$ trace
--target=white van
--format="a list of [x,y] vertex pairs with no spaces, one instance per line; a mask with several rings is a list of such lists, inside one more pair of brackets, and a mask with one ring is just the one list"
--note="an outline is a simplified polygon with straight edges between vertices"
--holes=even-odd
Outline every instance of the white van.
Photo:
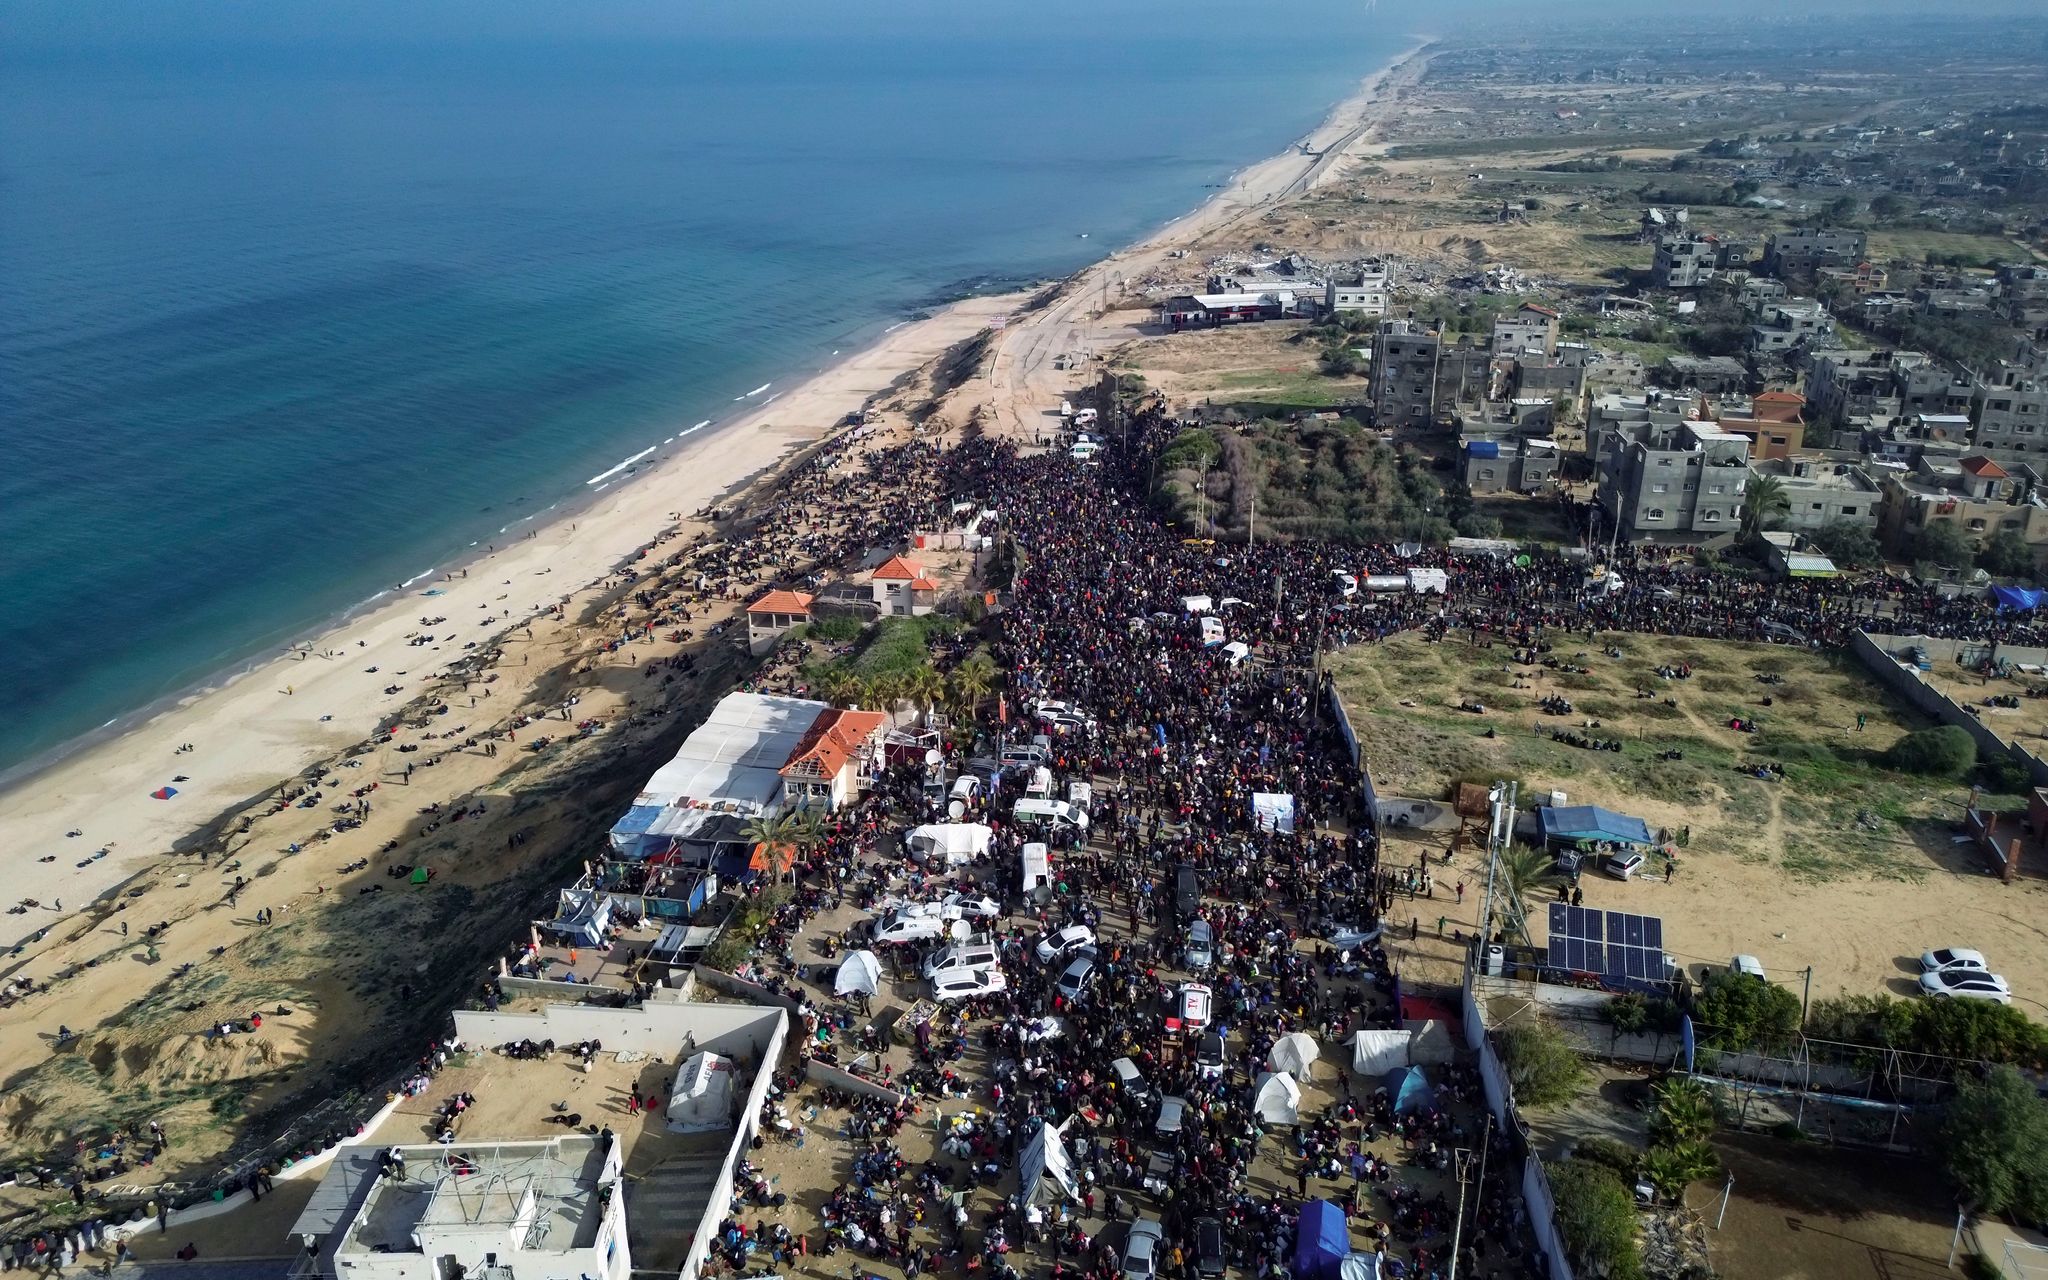
[[1100,450],[1100,445],[1092,441],[1082,441],[1070,446],[1069,455],[1072,460],[1085,465],[1094,463]]
[[1054,793],[1055,784],[1052,771],[1048,766],[1041,765],[1034,768],[1027,783],[1026,792],[1027,796],[1035,798],[1050,798]]
[[930,957],[924,965],[924,976],[930,978],[975,969],[996,968],[1000,962],[995,945],[983,936],[950,946]]
[[1013,819],[1021,824],[1051,830],[1068,829],[1085,832],[1088,827],[1088,814],[1065,801],[1028,797],[1017,801],[1012,813]]
[[957,777],[952,786],[947,813],[956,822],[977,806],[982,794],[983,786],[980,778],[970,773]]
[[1020,893],[1028,899],[1037,900],[1039,895],[1050,896],[1053,886],[1049,845],[1041,842],[1026,843],[1020,852],[1021,870]]

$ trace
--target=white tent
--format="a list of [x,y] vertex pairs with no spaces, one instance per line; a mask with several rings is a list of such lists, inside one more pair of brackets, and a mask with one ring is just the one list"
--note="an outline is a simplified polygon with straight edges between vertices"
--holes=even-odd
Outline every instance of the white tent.
[[1079,1194],[1064,1141],[1063,1126],[1047,1123],[1028,1141],[1020,1160],[1020,1186],[1024,1202],[1030,1203],[1045,1189],[1048,1176],[1068,1198],[1079,1199]]
[[1214,607],[1212,598],[1207,595],[1192,595],[1183,597],[1181,601],[1184,610],[1189,613],[1199,614],[1207,612]]
[[1455,1039],[1450,1024],[1441,1020],[1407,1021],[1411,1036],[1409,1053],[1411,1064],[1426,1065],[1438,1065],[1452,1063],[1456,1057]]
[[1254,1102],[1254,1110],[1261,1120],[1271,1123],[1298,1124],[1299,1116],[1300,1090],[1293,1077],[1283,1072],[1261,1073],[1258,1079]]
[[705,1051],[687,1059],[678,1072],[667,1107],[667,1126],[672,1132],[688,1133],[724,1130],[732,1126],[732,1094],[735,1081],[734,1065],[730,1059]]
[[1299,1080],[1305,1081],[1310,1078],[1311,1067],[1320,1054],[1315,1040],[1305,1033],[1295,1032],[1281,1037],[1269,1053],[1269,1064],[1274,1071],[1288,1074]]
[[1252,798],[1252,808],[1255,825],[1259,830],[1291,834],[1296,829],[1295,798],[1292,793],[1274,793],[1254,792]]
[[1376,1081],[1388,1072],[1410,1064],[1410,1033],[1405,1030],[1367,1030],[1356,1031],[1352,1043],[1352,1070]]
[[1417,594],[1446,594],[1448,587],[1448,574],[1444,569],[1426,568],[1418,568],[1407,571],[1411,591]]
[[1233,667],[1239,665],[1249,658],[1250,652],[1250,646],[1241,641],[1230,641],[1223,646],[1223,652]]
[[1377,1253],[1363,1253],[1355,1252],[1348,1255],[1340,1265],[1339,1276],[1341,1280],[1380,1280],[1381,1272]]
[[882,971],[877,956],[870,950],[856,950],[847,955],[838,969],[834,985],[835,995],[846,995],[856,993],[872,995],[878,993]]

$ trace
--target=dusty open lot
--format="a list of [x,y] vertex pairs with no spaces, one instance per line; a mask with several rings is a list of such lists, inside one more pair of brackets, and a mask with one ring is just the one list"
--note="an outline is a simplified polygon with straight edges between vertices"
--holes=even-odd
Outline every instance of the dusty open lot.
[[[1922,1161],[1806,1144],[1792,1144],[1764,1136],[1722,1134],[1713,1143],[1735,1181],[1722,1229],[1706,1233],[1715,1267],[1729,1280],[1924,1280],[1956,1275],[1945,1268],[1955,1218],[1938,1192],[1930,1193],[1927,1167]],[[1712,1223],[1720,1205],[1719,1187],[1692,1187],[1687,1202]]]
[[[1525,800],[1551,791],[1634,815],[1684,841],[1676,880],[1583,878],[1587,905],[1662,915],[1668,952],[1683,962],[1723,964],[1736,952],[1754,953],[1781,980],[1813,967],[1812,994],[1909,992],[1920,950],[1949,942],[1981,948],[2012,981],[2024,1007],[2048,985],[2048,937],[2035,926],[2048,892],[2034,881],[2004,887],[1952,842],[1968,789],[1890,773],[1867,758],[1924,721],[1886,696],[1849,660],[1777,647],[1606,635],[1591,645],[1565,642],[1549,657],[1590,670],[1580,674],[1517,664],[1507,647],[1475,648],[1456,638],[1438,645],[1411,635],[1339,654],[1330,662],[1380,794],[1440,799],[1454,779],[1517,778]],[[1477,927],[1476,891],[1460,906],[1439,888],[1437,900],[1397,903],[1396,916],[1415,915],[1426,934],[1444,914],[1450,929]],[[1437,878],[1438,886],[1480,883],[1483,865],[1469,850]],[[1552,731],[1565,729],[1624,742],[1621,752],[1584,750],[1552,741]],[[1412,862],[1408,849],[1445,849],[1449,836],[1432,834],[1394,841],[1392,860]],[[1741,764],[1782,763],[1785,781],[1763,781],[1738,770]],[[1572,701],[1572,716],[1546,716],[1536,702],[1551,693]],[[1687,679],[1659,678],[1656,666],[1689,663]],[[1751,735],[1728,728],[1733,717],[1756,721],[1763,732]],[[1486,705],[1484,715],[1456,709],[1467,699]]]

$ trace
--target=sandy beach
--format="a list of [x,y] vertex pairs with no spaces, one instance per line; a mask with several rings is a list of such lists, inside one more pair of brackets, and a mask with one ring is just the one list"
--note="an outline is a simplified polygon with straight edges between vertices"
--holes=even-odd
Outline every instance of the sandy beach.
[[[41,904],[8,918],[0,942],[24,942],[0,968],[0,981],[34,980],[33,993],[0,1003],[0,1072],[14,1096],[0,1104],[0,1140],[31,1155],[107,1092],[213,1100],[215,1116],[301,1105],[304,1090],[334,1087],[299,1069],[362,1055],[366,1030],[399,1037],[399,1011],[429,1032],[474,965],[531,917],[533,895],[561,882],[560,866],[617,813],[610,792],[637,781],[632,761],[739,674],[731,645],[702,634],[800,559],[786,540],[756,544],[766,556],[709,597],[668,576],[665,599],[695,602],[687,637],[643,636],[624,654],[607,652],[629,613],[618,571],[651,545],[665,556],[710,528],[691,519],[860,409],[881,402],[876,439],[937,438],[975,418],[987,430],[1034,436],[1062,398],[1095,374],[1054,367],[1057,354],[1086,356],[1137,331],[1147,314],[1120,306],[1120,286],[1204,239],[1343,168],[1424,64],[1410,54],[1371,75],[1301,146],[1250,167],[1196,211],[1080,273],[1033,310],[1022,295],[971,299],[891,331],[880,342],[697,439],[681,439],[574,515],[487,550],[445,580],[423,580],[317,639],[11,786],[0,803],[0,843],[14,860],[8,900]],[[503,752],[464,744],[516,720],[514,715],[602,719],[609,727],[560,762],[528,753],[533,733],[571,734],[571,723],[530,731]],[[261,999],[295,1006],[249,1058],[202,1034],[205,1021]],[[956,388],[929,386],[938,356],[993,326],[997,331],[977,375]],[[183,1172],[201,1172],[236,1143],[237,1122],[223,1118],[171,1149]],[[437,897],[379,893],[387,860],[434,863]],[[97,1076],[71,1080],[50,1053],[61,1027],[86,1034]],[[334,764],[314,807],[278,807],[273,797],[313,767]],[[447,678],[449,665],[490,648],[502,651],[486,683]],[[448,704],[444,718],[415,717],[388,741],[376,733],[432,692]],[[660,663],[695,656],[705,663],[679,685],[647,679]],[[335,811],[369,803],[360,827],[332,834]],[[463,947],[421,947],[420,930],[457,930]],[[480,815],[445,832],[446,808]]]

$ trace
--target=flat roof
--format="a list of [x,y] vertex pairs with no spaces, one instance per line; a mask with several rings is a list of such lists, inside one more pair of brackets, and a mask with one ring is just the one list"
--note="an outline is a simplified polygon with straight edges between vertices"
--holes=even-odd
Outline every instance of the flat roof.
[[595,1242],[602,1215],[593,1211],[608,1140],[595,1136],[580,1135],[530,1142],[406,1146],[391,1149],[405,1162],[402,1178],[380,1178],[350,1225],[337,1253],[413,1253],[422,1251],[422,1242],[459,1236],[488,1235],[501,1242],[509,1231],[517,1231],[515,1249],[554,1253],[590,1247]]

